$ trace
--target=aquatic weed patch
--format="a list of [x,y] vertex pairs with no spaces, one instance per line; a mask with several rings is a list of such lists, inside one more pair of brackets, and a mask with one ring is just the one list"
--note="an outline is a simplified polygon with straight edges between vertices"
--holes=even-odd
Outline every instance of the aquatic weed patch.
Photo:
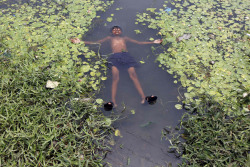
[[[88,29],[93,19],[97,17],[96,12],[105,10],[108,6],[112,4],[112,1],[108,1],[104,2],[99,0],[95,1],[85,0],[86,1],[78,0],[53,1],[41,0],[43,1],[29,0],[31,1],[20,2],[12,4],[1,10],[0,14],[1,16],[1,24],[0,28],[2,45],[6,46],[7,49],[2,52],[12,53],[16,56],[27,54],[32,54],[36,59],[44,59],[43,64],[56,72],[58,77],[64,78],[62,74],[69,72],[72,64],[76,62],[78,66],[81,66],[77,72],[77,76],[85,81],[85,74],[91,74],[91,79],[88,81],[90,86],[95,90],[97,90],[102,78],[102,72],[105,72],[106,68],[103,61],[99,58],[98,54],[91,51],[83,43],[75,45],[71,43],[69,39],[73,37],[77,37],[81,38],[90,29]],[[79,55],[83,55],[84,61],[80,61]],[[58,63],[54,63],[54,61],[58,61]]]
[[[73,1],[69,0],[61,1],[35,1],[30,0],[11,4],[11,6],[5,5],[5,9],[1,9],[0,16],[0,70],[0,136],[1,140],[0,149],[0,166],[102,166],[102,159],[109,148],[107,145],[108,136],[110,133],[112,120],[106,117],[97,109],[101,100],[94,100],[94,93],[100,89],[101,81],[105,79],[105,70],[106,72],[105,60],[101,58],[82,44],[75,45],[71,43],[69,39],[73,36],[80,36],[88,31],[88,27],[96,16],[96,12],[104,9],[113,2],[109,1]],[[83,62],[78,56],[83,54],[84,58]],[[53,87],[47,85],[49,80]]]
[[[249,36],[246,34],[249,34],[249,4],[245,1],[220,1],[200,1],[196,0],[184,1],[175,0],[170,2],[157,12],[151,12],[138,15],[138,22],[146,22],[150,24],[147,27],[160,30],[158,34],[163,38],[163,46],[164,52],[158,55],[156,60],[159,62],[159,66],[164,68],[178,80],[187,90],[185,94],[185,103],[195,103],[199,105],[201,100],[212,100],[222,105],[224,110],[235,114],[246,111],[248,103],[241,103],[249,97],[249,89],[250,85],[249,76]],[[173,9],[169,12],[167,10],[169,6]],[[243,96],[243,93],[247,93],[248,96]],[[185,40],[185,35],[189,37]]]
[[246,0],[241,1],[237,0],[230,1],[226,0],[174,0],[166,3],[163,8],[158,11],[151,8],[147,10],[149,12],[138,15],[138,23],[146,24],[151,28],[159,30],[158,35],[163,38],[163,45],[159,48],[163,49],[163,53],[158,54],[156,60],[163,69],[174,75],[176,79],[175,83],[180,82],[187,91],[183,97],[178,97],[183,103],[175,106],[180,109],[183,107],[191,112],[184,116],[181,122],[181,128],[185,133],[181,136],[187,141],[184,143],[180,142],[180,135],[175,136],[171,139],[168,137],[172,144],[171,148],[184,158],[183,166],[247,166],[246,164],[249,159],[249,122],[250,99],[249,50],[250,39],[249,36],[249,4]]

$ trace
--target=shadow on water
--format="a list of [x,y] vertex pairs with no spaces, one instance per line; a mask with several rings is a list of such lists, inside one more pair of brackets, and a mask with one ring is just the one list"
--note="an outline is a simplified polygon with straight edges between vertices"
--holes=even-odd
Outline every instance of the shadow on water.
[[[161,130],[166,126],[176,126],[178,123],[183,113],[183,110],[176,110],[174,106],[177,102],[178,90],[178,85],[173,83],[174,79],[171,75],[159,68],[157,63],[155,63],[155,57],[151,50],[151,45],[140,45],[128,43],[127,46],[130,53],[138,61],[144,61],[145,63],[140,65],[140,67],[136,69],[137,74],[143,88],[145,95],[157,95],[158,97],[157,103],[153,105],[141,105],[140,102],[141,99],[128,75],[127,71],[120,71],[120,79],[116,99],[119,106],[113,112],[121,114],[123,118],[114,124],[115,128],[120,130],[122,137],[114,137],[115,144],[113,147],[112,152],[107,155],[106,160],[109,163],[114,167],[122,166],[141,167],[168,166],[166,165],[171,162],[173,167],[182,161],[176,158],[173,154],[167,152],[169,144],[167,141],[161,141]],[[163,0],[136,0],[116,0],[113,6],[100,16],[104,21],[99,26],[97,26],[83,39],[89,41],[95,41],[110,35],[110,28],[115,25],[122,27],[123,35],[141,41],[148,41],[150,37],[156,37],[157,32],[135,24],[136,14],[144,12],[147,8],[151,7],[160,8],[164,2]],[[111,84],[112,82],[111,69],[108,73],[108,80],[104,82],[104,87],[98,96],[106,101],[111,101]],[[108,42],[101,45],[100,53],[106,55],[111,53],[111,49]],[[109,16],[114,13],[113,21],[110,23],[105,21]],[[142,34],[137,35],[134,31],[136,29],[140,29]],[[109,115],[111,111],[102,111],[107,115]],[[132,114],[131,110],[134,110],[136,114]],[[90,48],[95,49],[95,46],[90,46]],[[120,10],[115,10],[118,8],[123,8]]]

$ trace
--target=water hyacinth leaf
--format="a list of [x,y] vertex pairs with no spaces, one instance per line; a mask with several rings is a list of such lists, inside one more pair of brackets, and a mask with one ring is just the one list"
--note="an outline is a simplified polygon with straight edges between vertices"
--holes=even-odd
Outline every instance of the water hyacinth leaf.
[[116,129],[115,132],[115,136],[123,137],[121,134],[120,130]]
[[101,77],[101,80],[107,80],[107,77]]
[[182,109],[182,105],[181,104],[177,104],[176,103],[175,108],[179,110]]
[[96,73],[92,71],[91,73],[90,71],[90,74],[92,77],[96,75]]
[[92,68],[88,65],[83,65],[81,68],[82,72],[86,73],[87,72]]
[[135,110],[131,110],[131,113],[134,114],[135,114]]
[[113,18],[112,17],[108,17],[106,20],[109,22],[112,22]]
[[96,99],[96,101],[98,104],[102,104],[103,103],[103,99]]
[[143,33],[139,30],[134,30],[136,34],[140,34]]
[[105,120],[105,124],[106,126],[110,126],[112,124],[112,120],[110,118],[106,118]]

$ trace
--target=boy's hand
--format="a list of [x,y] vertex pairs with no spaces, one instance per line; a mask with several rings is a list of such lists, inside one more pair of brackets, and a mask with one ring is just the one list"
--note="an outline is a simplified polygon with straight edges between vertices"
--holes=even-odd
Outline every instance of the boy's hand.
[[153,43],[158,44],[162,43],[162,39],[156,39],[158,40],[154,40]]
[[71,38],[73,39],[70,39],[72,43],[80,43],[81,42],[80,39],[76,38]]

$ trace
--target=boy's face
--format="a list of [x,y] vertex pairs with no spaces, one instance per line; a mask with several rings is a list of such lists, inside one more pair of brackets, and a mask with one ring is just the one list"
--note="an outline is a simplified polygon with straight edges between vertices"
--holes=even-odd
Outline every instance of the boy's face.
[[121,35],[122,32],[120,28],[113,28],[112,30],[112,34],[115,35]]

